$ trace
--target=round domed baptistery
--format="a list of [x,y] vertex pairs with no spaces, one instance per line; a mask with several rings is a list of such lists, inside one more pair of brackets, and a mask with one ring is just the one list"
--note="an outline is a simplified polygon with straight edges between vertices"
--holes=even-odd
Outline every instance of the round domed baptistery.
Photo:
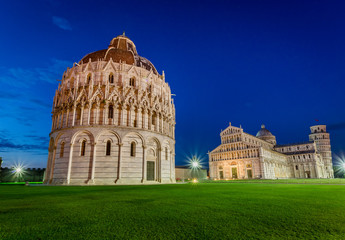
[[88,54],[77,64],[65,71],[54,96],[48,160],[45,183],[50,184],[98,184],[170,183],[175,182],[175,109],[169,85],[165,80],[164,72],[160,75],[150,61],[138,55],[135,45],[128,37],[121,35],[112,40],[108,48]]

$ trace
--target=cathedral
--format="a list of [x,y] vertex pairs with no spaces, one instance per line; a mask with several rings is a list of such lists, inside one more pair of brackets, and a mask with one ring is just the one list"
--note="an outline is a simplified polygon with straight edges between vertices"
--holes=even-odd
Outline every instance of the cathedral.
[[334,178],[329,134],[326,130],[326,125],[318,125],[310,127],[309,141],[301,143],[282,145],[277,145],[276,138],[273,134],[262,125],[256,136],[254,136],[243,131],[242,127],[235,127],[230,125],[220,133],[221,141],[221,145],[209,153],[209,157],[210,179],[249,179],[253,178],[262,179],[278,179],[301,178]]
[[123,34],[113,39],[107,49],[96,51],[88,54],[64,72],[53,101],[52,120],[47,168],[45,180],[45,184],[127,184],[150,183],[175,183],[175,109],[169,84],[165,81],[165,73],[159,74],[151,62],[137,53],[136,47],[130,39]]

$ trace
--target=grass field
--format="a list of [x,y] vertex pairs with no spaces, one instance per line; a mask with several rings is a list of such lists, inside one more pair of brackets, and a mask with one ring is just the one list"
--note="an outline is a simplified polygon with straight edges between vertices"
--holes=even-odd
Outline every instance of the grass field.
[[0,185],[0,239],[345,239],[345,185],[282,184],[204,183],[192,184],[129,186],[96,186],[92,187],[36,186],[29,187],[17,185]]
[[345,178],[336,178],[332,179],[253,179],[233,180],[204,180],[201,182],[208,183],[269,183],[288,184],[332,184],[330,185],[339,184],[344,184],[345,186]]

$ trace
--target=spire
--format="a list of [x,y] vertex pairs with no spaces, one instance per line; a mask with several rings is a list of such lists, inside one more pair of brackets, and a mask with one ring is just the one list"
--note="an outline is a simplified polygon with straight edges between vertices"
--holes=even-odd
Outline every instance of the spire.
[[263,124],[262,123],[261,128],[265,128],[265,125]]
[[124,30],[122,36],[125,36],[125,32]]

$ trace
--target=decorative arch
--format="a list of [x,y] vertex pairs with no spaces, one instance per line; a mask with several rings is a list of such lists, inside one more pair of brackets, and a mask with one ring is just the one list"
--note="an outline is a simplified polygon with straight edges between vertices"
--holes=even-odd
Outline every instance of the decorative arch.
[[93,143],[94,139],[94,137],[92,133],[90,131],[86,130],[80,130],[82,131],[78,131],[72,136],[71,141],[71,143],[74,144],[76,139],[80,134],[85,133],[90,139],[91,143]]
[[[127,134],[123,136],[124,141],[130,134],[131,134],[135,135],[141,139],[141,144],[143,145],[147,144],[144,142],[146,142],[143,136],[137,132],[132,131],[127,133],[125,133]],[[140,144],[138,141],[137,144]]]
[[[101,136],[105,135],[106,133],[110,133],[115,136],[119,144],[120,143],[122,142],[121,139],[120,135],[116,132],[113,130],[104,130],[100,132],[95,138],[95,142],[98,143]],[[111,140],[113,141],[112,138]],[[109,139],[108,137],[107,139]]]

